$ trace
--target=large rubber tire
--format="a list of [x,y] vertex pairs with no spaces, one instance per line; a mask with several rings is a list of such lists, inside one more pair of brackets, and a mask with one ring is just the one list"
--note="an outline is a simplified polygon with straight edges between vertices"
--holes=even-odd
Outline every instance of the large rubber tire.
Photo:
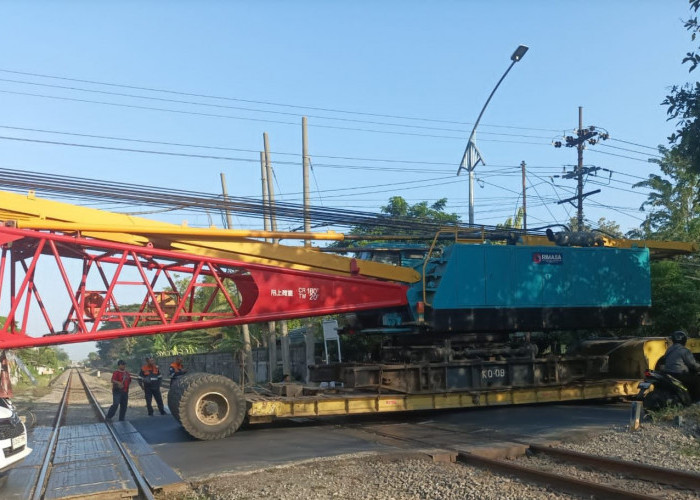
[[240,426],[246,416],[246,403],[243,393],[234,381],[224,376],[201,373],[191,373],[177,379],[171,388],[168,397],[168,404],[172,414],[190,435],[201,440],[212,440],[224,438],[234,433]]
[[167,403],[173,417],[180,423],[179,407],[179,403],[181,399],[184,388],[187,382],[185,381],[190,375],[184,375],[175,379],[171,385],[168,392]]

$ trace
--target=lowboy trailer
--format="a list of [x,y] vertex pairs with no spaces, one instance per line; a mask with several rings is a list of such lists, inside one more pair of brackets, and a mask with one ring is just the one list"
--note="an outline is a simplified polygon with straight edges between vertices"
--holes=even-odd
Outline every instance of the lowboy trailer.
[[[435,252],[437,238],[414,268],[325,254],[313,249],[265,243],[258,238],[281,236],[270,232],[195,229],[81,207],[10,193],[0,193],[0,292],[9,305],[0,332],[0,349],[64,344],[332,314],[348,314],[347,330],[362,335],[380,335],[387,341],[376,362],[311,366],[311,382],[338,382],[335,390],[285,383],[276,397],[247,394],[233,381],[215,374],[193,373],[177,379],[169,393],[170,410],[188,432],[199,439],[218,439],[234,433],[246,418],[252,423],[279,418],[374,413],[623,397],[635,393],[637,379],[665,351],[665,340],[627,339],[582,342],[575,351],[561,352],[539,341],[537,333],[573,329],[602,331],[641,324],[651,304],[649,260],[657,256],[681,255],[697,250],[693,244],[612,239],[598,235],[537,235],[450,228],[454,239]],[[337,232],[300,235],[312,239],[343,239]],[[184,289],[177,288],[176,276],[188,278]]]

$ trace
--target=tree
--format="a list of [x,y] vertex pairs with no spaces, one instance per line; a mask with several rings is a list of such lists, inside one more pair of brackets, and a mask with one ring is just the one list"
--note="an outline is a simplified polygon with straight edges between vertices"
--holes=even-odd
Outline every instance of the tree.
[[[426,241],[433,239],[427,233],[434,232],[441,226],[454,226],[460,222],[459,216],[455,213],[449,213],[445,211],[447,199],[443,198],[430,205],[425,201],[410,205],[402,196],[392,196],[386,205],[381,207],[381,211],[385,216],[385,223],[375,224],[360,224],[352,228],[348,234],[355,235],[377,236],[397,233],[397,226],[401,227],[400,234],[408,236],[426,236]],[[356,242],[354,246],[361,246],[372,239],[368,237],[367,241]],[[336,244],[330,246],[340,246]]]
[[569,226],[572,231],[590,231],[595,230],[603,233],[608,236],[619,238],[623,237],[619,224],[613,221],[609,221],[604,217],[599,218],[595,227],[586,223],[585,220],[583,227],[579,228],[578,225],[578,217],[571,217],[570,219]]
[[98,362],[100,358],[98,353],[94,352],[89,352],[88,355],[86,365],[95,367],[98,366]]
[[508,217],[503,224],[498,224],[495,226],[499,229],[522,229],[524,216],[524,211],[522,207],[519,207],[514,217]]
[[645,329],[646,334],[658,336],[668,336],[673,330],[683,329],[696,334],[700,315],[700,277],[696,267],[689,267],[684,260],[665,260],[658,262],[653,262],[651,268],[652,294],[652,308],[650,314],[653,324]]
[[[647,200],[639,207],[647,214],[639,229],[629,233],[630,237],[659,240],[694,241],[700,240],[700,201],[697,196],[700,185],[700,172],[696,171],[682,149],[676,147],[669,149],[661,147],[660,152],[663,157],[659,160],[651,160],[659,165],[660,174],[651,174],[647,180],[637,183],[633,187],[643,187],[650,190]],[[668,335],[671,331],[681,328],[695,331],[700,317],[700,270],[693,256],[680,256],[675,259],[651,263],[652,293],[652,307],[651,312],[652,326],[645,328],[645,332],[652,335]]]
[[633,187],[643,187],[651,190],[646,201],[641,205],[640,210],[649,211],[637,235],[645,238],[687,241],[698,241],[700,237],[700,200],[697,195],[700,185],[700,172],[693,169],[690,159],[678,148],[670,149],[659,147],[662,158],[652,161],[658,164],[662,175],[652,173],[647,180],[637,183]]
[[[700,82],[673,86],[670,92],[662,103],[667,106],[667,112],[670,120],[676,120],[677,130],[669,137],[669,141],[676,151],[686,158],[689,163],[690,169],[700,174]],[[689,72],[694,71],[700,63],[700,53],[691,50],[682,60],[682,64],[690,63]],[[685,21],[684,27],[691,33],[691,40],[696,41],[700,28],[697,17],[693,17]],[[696,13],[700,7],[700,0],[689,0],[690,8],[692,12]]]
[[69,355],[62,349],[57,347],[36,347],[32,348],[19,349],[15,353],[25,364],[28,367],[36,373],[36,369],[40,366],[51,368],[55,370],[68,366],[70,363]]

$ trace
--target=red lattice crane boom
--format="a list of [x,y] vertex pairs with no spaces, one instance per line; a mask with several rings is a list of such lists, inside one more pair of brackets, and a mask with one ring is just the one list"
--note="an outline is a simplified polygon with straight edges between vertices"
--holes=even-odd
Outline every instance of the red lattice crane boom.
[[[0,226],[0,299],[7,300],[9,287],[9,314],[0,331],[0,349],[27,347],[103,340],[126,336],[146,335],[365,310],[399,307],[407,305],[406,285],[357,276],[343,276],[291,269],[130,244],[35,230]],[[39,311],[45,327],[41,336],[29,335],[29,320]],[[124,309],[125,303],[138,304],[138,310]],[[183,287],[176,282],[183,277],[187,278]],[[198,308],[194,308],[196,296],[200,299]]]

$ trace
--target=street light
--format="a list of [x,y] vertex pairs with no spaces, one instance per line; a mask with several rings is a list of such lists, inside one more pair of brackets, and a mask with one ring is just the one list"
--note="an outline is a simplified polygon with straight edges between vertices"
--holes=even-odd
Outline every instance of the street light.
[[511,63],[492,91],[485,103],[475,123],[462,159],[457,175],[459,175],[463,169],[467,170],[469,174],[469,225],[474,225],[474,205],[473,200],[474,178],[474,168],[480,163],[486,165],[478,149],[475,144],[475,133],[482,116],[494,94],[504,79],[516,62],[520,61],[528,50],[528,47],[524,45],[519,45],[511,56]]

